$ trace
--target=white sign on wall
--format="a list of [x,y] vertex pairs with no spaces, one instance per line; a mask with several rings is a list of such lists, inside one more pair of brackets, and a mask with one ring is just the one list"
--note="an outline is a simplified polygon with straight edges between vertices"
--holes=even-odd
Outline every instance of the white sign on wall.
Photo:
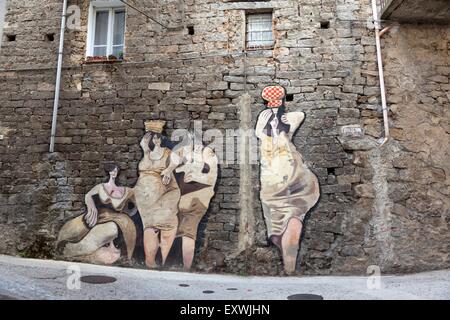
[[343,137],[352,138],[363,138],[364,136],[364,132],[363,128],[359,125],[346,125],[348,126],[343,126],[341,129],[341,134]]

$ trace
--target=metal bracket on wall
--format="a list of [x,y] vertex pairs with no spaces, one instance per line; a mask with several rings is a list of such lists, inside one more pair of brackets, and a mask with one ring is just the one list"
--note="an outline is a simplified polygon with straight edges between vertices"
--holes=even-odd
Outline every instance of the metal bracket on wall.
[[392,28],[392,26],[388,26],[390,27],[386,27],[381,30],[379,34],[381,38],[385,33],[386,33],[390,31]]

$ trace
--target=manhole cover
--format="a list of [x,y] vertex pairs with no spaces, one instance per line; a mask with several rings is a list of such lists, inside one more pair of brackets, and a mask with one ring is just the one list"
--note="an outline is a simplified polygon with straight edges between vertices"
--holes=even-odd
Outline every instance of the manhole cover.
[[81,281],[86,283],[93,284],[103,284],[112,283],[116,281],[117,281],[117,279],[113,277],[108,276],[96,275],[91,275],[87,276],[84,276],[80,278]]
[[205,294],[210,294],[214,293],[214,291],[210,290],[206,290],[202,292]]
[[323,300],[323,297],[319,295],[311,294],[295,294],[287,297],[288,300]]
[[179,284],[180,287],[188,287],[191,285],[185,284]]

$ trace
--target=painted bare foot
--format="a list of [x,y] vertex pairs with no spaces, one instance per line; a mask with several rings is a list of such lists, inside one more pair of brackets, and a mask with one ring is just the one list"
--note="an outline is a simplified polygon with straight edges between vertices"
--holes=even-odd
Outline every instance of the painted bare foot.
[[158,266],[154,260],[147,259],[145,260],[146,266],[150,269],[154,269],[158,268]]
[[183,271],[188,272],[191,270],[191,266],[183,266]]
[[284,270],[287,275],[292,275],[295,273],[296,269],[296,256],[291,256],[289,257],[285,257],[284,262]]

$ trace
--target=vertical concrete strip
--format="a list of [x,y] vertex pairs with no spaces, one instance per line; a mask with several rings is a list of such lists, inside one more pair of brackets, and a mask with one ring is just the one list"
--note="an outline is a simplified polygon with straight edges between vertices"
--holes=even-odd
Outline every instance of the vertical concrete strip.
[[1,47],[3,38],[3,30],[4,20],[6,9],[6,0],[0,0],[0,49],[1,51]]
[[184,27],[182,28],[186,28],[186,15],[185,10],[186,12],[185,0],[178,0],[178,6],[181,17],[181,25]]
[[372,219],[370,222],[373,228],[375,238],[377,242],[377,249],[380,267],[384,267],[391,266],[394,262],[395,256],[393,239],[392,238],[392,201],[389,196],[388,171],[391,166],[390,163],[392,160],[392,155],[399,151],[391,147],[386,148],[377,148],[373,149],[372,153],[369,157],[369,161],[374,171],[372,182],[375,196],[373,208],[374,212]]
[[239,147],[240,163],[240,228],[238,238],[238,246],[237,254],[252,246],[254,241],[255,227],[255,219],[253,211],[252,169],[250,161],[250,134],[252,134],[252,122],[251,107],[253,100],[251,96],[247,93],[244,93],[240,98],[239,107],[240,105],[240,122],[241,138]]

